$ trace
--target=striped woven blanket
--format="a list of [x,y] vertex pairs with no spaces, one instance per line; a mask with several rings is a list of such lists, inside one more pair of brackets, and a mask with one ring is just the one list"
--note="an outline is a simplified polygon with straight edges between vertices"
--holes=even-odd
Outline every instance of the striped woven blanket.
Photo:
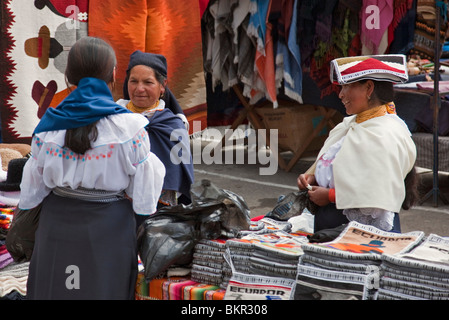
[[196,282],[187,277],[175,277],[158,279],[154,279],[148,282],[145,279],[143,273],[139,273],[136,288],[136,300],[223,300],[225,293],[225,289],[213,285]]

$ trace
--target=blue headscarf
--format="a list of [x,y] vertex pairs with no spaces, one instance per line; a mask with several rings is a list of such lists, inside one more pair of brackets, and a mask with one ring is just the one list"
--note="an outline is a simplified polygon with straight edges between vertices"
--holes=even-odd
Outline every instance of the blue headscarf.
[[115,103],[110,90],[105,81],[95,78],[88,77],[80,80],[76,89],[69,94],[56,108],[48,108],[41,120],[35,129],[33,134],[41,132],[76,128],[88,125],[112,114],[127,113],[132,113],[129,110]]

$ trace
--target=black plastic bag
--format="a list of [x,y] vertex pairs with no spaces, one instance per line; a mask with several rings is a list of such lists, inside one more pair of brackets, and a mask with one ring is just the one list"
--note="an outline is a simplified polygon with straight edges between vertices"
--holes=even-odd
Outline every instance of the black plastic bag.
[[242,197],[228,190],[218,188],[207,179],[203,179],[198,183],[194,183],[191,188],[192,206],[201,206],[208,203],[212,203],[215,201],[222,203],[225,207],[225,214],[220,214],[220,221],[222,233],[223,236],[232,237],[237,237],[239,231],[248,229],[251,222],[250,219],[250,210],[246,203]]
[[308,237],[310,243],[320,243],[333,241],[335,239],[343,232],[347,225],[348,224],[342,224],[342,225],[332,228],[324,229],[316,232],[312,235]]
[[286,221],[291,218],[295,216],[301,215],[305,208],[312,214],[316,214],[318,206],[310,200],[307,190],[300,190],[302,191],[289,193],[285,196],[281,197],[275,207],[268,213],[264,216],[277,220]]
[[181,204],[176,206],[164,207],[144,221],[139,228],[137,234],[139,254],[143,265],[145,278],[149,281],[162,274],[171,266],[189,265],[193,259],[193,250],[198,241],[202,239],[216,239],[223,236],[234,237],[242,230],[247,230],[250,224],[249,209],[241,197],[229,191],[217,188],[208,180],[202,180],[201,182],[193,184],[191,189],[192,203],[188,205]]
[[34,247],[35,239],[35,233],[38,226],[41,209],[41,204],[32,209],[24,210],[17,208],[15,209],[11,225],[6,236],[6,248],[16,262],[21,262],[30,261]]

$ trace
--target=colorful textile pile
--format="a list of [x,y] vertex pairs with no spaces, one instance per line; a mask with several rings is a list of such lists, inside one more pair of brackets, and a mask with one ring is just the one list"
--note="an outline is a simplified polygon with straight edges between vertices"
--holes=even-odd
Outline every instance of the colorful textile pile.
[[175,277],[158,279],[154,279],[149,282],[146,281],[143,273],[139,273],[137,281],[136,292],[135,296],[137,300],[222,300],[226,291],[216,286],[194,281],[187,277]]
[[335,240],[326,243],[312,244],[306,244],[301,247],[304,253],[301,257],[298,266],[297,285],[295,293],[295,299],[319,299],[323,300],[340,299],[353,299],[366,300],[373,299],[379,287],[380,269],[383,254],[396,255],[408,252],[422,241],[424,234],[421,230],[402,234],[383,231],[374,227],[361,224],[354,222],[350,222],[345,229]]
[[[257,289],[230,295],[228,299],[248,299],[289,298],[293,292],[299,258],[302,254],[301,245],[307,243],[310,233],[300,231],[291,233],[292,224],[287,221],[278,221],[268,218],[262,218],[252,222],[248,230],[241,231],[239,238],[207,240],[201,240],[195,245],[190,275],[179,277],[171,276],[146,282],[142,270],[139,274],[139,278],[136,288],[136,299],[185,300],[222,300],[231,282],[233,289],[240,291],[244,287]],[[275,287],[279,288],[281,294],[267,294]]]
[[11,255],[7,250],[6,245],[6,237],[11,224],[13,219],[14,207],[9,207],[0,203],[0,271],[7,266],[12,263],[13,263],[13,259]]
[[426,237],[423,232],[393,233],[351,221],[336,239],[325,243],[309,243],[307,232],[290,232],[260,228],[239,238],[201,241],[196,245],[193,265],[199,266],[198,270],[187,276],[174,276],[146,281],[143,272],[139,273],[136,289],[136,299],[179,300],[263,300],[271,299],[290,300],[449,300],[449,239],[432,234]]
[[398,255],[385,255],[382,257],[380,286],[377,296],[378,300],[449,300],[449,239],[431,233],[421,244],[410,251],[410,252]]
[[6,244],[6,238],[14,216],[15,207],[11,207],[4,204],[0,203],[0,300],[22,300],[26,298],[26,286],[28,275],[28,268],[29,262],[17,263],[8,251]]
[[[1,202],[0,204],[0,230],[1,228],[0,234],[3,234],[7,235],[6,234],[11,224],[13,216],[14,211],[14,207],[2,207]],[[3,237],[0,235],[0,239]]]

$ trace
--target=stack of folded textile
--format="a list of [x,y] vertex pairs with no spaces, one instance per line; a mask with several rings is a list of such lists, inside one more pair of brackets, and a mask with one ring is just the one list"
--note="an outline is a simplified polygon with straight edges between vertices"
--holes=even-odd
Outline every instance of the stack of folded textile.
[[28,278],[29,262],[18,263],[12,262],[0,270],[0,295],[1,299],[6,300],[20,300],[26,298],[26,287]]
[[222,300],[226,291],[217,286],[206,283],[196,283],[198,282],[182,287],[182,299],[185,300]]
[[250,273],[250,257],[254,249],[251,241],[243,238],[236,238],[227,240],[226,245],[227,251],[229,254],[229,256],[232,260],[232,267],[229,261],[226,261],[223,265],[223,281],[221,285],[222,288],[226,288],[230,279],[235,271],[243,273]]
[[396,255],[385,255],[382,257],[380,286],[377,296],[378,300],[449,300],[449,239],[431,233],[421,244],[407,253]]
[[402,234],[383,231],[372,226],[363,225],[356,222],[350,222],[337,238],[330,242],[305,244],[301,247],[304,253],[301,257],[298,266],[297,285],[295,293],[295,299],[320,299],[324,300],[339,299],[353,299],[366,300],[373,299],[379,287],[380,272],[379,268],[382,262],[382,254],[395,255],[408,252],[420,243],[424,236],[424,232],[416,231]]
[[225,242],[226,244],[226,239],[217,239],[211,240],[203,239],[196,244],[194,249],[191,273],[191,278],[193,281],[211,284],[214,285],[220,285],[223,280],[222,272],[224,259],[223,255],[226,249]]
[[[229,281],[232,276],[233,272],[246,274],[294,279],[296,278],[297,268],[299,257],[303,254],[301,246],[309,241],[307,238],[308,233],[302,232],[290,233],[279,230],[262,233],[255,232],[248,234],[240,239],[231,239],[226,242],[229,251],[229,263],[224,263],[224,268],[225,280]],[[222,286],[228,285],[225,281]]]
[[[278,221],[265,217],[259,220],[252,221],[249,230],[240,231],[239,238],[234,238],[230,239],[226,242],[226,246],[231,254],[233,266],[236,271],[246,273],[251,272],[249,259],[254,249],[252,242],[248,240],[255,235],[264,235],[281,230],[286,231],[291,231],[291,226],[290,222]],[[223,264],[222,274],[223,280],[220,286],[223,288],[227,287],[229,280],[232,277],[233,271],[230,265],[227,262]]]
[[0,240],[0,271],[1,271],[10,264],[14,262],[13,258],[9,252],[8,251],[4,240]]
[[157,279],[153,279],[148,282],[146,281],[143,273],[139,273],[137,281],[135,298],[138,300],[222,300],[225,294],[225,290],[220,288],[220,287],[209,284],[199,283],[190,279],[189,277],[174,277]]
[[0,203],[0,297],[2,300],[21,299],[26,295],[26,284],[28,272],[26,269],[26,278],[21,273],[18,278],[17,270],[19,266],[20,271],[23,271],[22,264],[18,265],[15,263],[13,258],[6,248],[6,237],[12,221],[14,209],[6,206]]
[[299,232],[297,233],[285,233],[280,231],[272,234],[260,235],[254,235],[253,250],[250,259],[250,273],[253,274],[294,279],[296,278],[298,261],[300,256],[303,254],[302,245],[308,243],[307,235],[309,234]]

